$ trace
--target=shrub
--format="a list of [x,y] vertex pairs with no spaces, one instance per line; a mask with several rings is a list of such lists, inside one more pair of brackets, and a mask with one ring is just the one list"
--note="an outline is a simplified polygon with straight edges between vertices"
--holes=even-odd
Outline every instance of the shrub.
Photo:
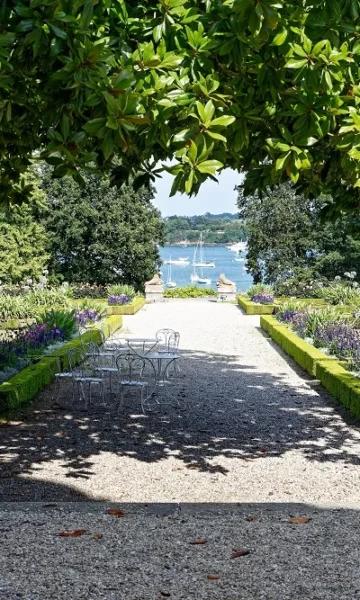
[[136,294],[134,287],[130,285],[124,284],[113,284],[106,287],[108,296],[122,296],[124,295],[128,297],[130,302],[135,296]]
[[77,299],[82,298],[106,298],[107,294],[106,286],[94,284],[80,283],[79,284],[75,284],[70,287],[70,292],[73,298]]
[[286,296],[302,298],[317,298],[319,290],[328,281],[323,278],[321,278],[310,269],[303,269],[299,268],[289,277],[285,280],[278,281],[274,286],[276,296]]
[[330,304],[335,305],[360,305],[360,289],[351,284],[346,282],[335,282],[327,286],[319,289],[319,296],[325,300]]
[[63,333],[64,338],[68,339],[75,334],[76,330],[76,313],[74,310],[70,311],[60,310],[52,310],[44,313],[38,317],[38,323],[44,324],[48,329],[60,329]]
[[264,294],[269,295],[273,295],[273,287],[262,283],[260,283],[252,285],[246,293],[246,294],[252,301],[254,296],[256,296]]
[[182,287],[170,289],[165,290],[164,297],[169,298],[195,298],[213,296],[217,296],[217,291],[211,288],[201,288],[194,286],[185,286],[187,287]]

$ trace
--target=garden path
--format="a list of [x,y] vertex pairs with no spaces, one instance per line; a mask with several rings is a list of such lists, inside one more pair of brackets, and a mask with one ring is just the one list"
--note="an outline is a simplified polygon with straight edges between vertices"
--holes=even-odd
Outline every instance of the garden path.
[[57,497],[65,499],[84,497],[90,499],[129,502],[285,502],[309,502],[324,505],[358,507],[360,498],[360,432],[334,402],[302,372],[295,368],[261,332],[258,317],[244,316],[236,306],[196,300],[174,300],[162,304],[148,305],[136,315],[125,318],[125,330],[132,334],[151,337],[160,327],[171,327],[181,332],[182,367],[180,380],[169,391],[171,399],[178,397],[182,410],[167,406],[158,414],[143,416],[138,403],[128,402],[121,416],[104,414],[103,408],[98,407],[85,413],[67,401],[63,407],[53,406],[46,393],[19,426],[2,428],[1,436],[7,476],[2,487],[1,500],[13,499],[18,495],[27,500]]
[[[152,336],[159,327],[171,327],[181,331],[182,367],[181,377],[170,393],[180,401],[183,411],[169,406],[160,413],[143,416],[137,404],[127,404],[120,418],[97,407],[86,413],[69,401],[60,406],[53,402],[49,390],[16,422],[0,427],[0,442],[2,457],[0,499],[0,600],[163,600],[353,600],[360,597],[359,564],[360,435],[359,430],[333,401],[282,355],[260,331],[258,318],[243,316],[236,306],[199,301],[175,301],[149,306],[135,316],[125,319],[125,330],[136,335]],[[110,499],[123,511],[114,516],[108,513]],[[74,540],[58,535],[78,529]]]

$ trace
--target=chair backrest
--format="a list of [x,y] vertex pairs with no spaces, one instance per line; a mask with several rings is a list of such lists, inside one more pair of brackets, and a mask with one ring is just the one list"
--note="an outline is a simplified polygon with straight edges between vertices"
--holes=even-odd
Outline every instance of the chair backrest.
[[79,347],[75,348],[71,348],[67,354],[67,358],[68,368],[71,372],[75,369],[84,361],[85,357],[85,351],[84,347]]
[[120,378],[120,384],[129,383],[129,384],[146,383],[148,388],[147,392],[150,396],[155,389],[157,381],[157,374],[156,369],[152,361],[144,356],[140,356],[129,351],[127,354],[121,354],[116,357],[116,365],[118,369]]
[[166,352],[177,351],[179,346],[180,336],[179,332],[171,329],[164,328],[157,331],[156,334],[156,338],[158,341],[157,346],[157,350],[161,352],[162,351]]

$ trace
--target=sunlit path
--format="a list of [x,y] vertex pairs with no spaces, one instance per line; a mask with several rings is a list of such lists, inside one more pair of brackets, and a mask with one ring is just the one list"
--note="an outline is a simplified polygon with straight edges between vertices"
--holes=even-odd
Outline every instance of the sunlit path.
[[204,301],[186,300],[149,305],[135,316],[127,317],[120,336],[129,334],[150,337],[161,327],[172,327],[181,333],[181,375],[170,387],[159,391],[159,400],[171,403],[144,417],[137,401],[127,401],[120,415],[98,406],[84,412],[79,401],[75,406],[70,400],[62,407],[48,399],[49,391],[19,424],[1,428],[1,444],[5,462],[1,490],[1,500],[74,500],[89,499],[128,502],[289,502],[308,502],[324,506],[358,507],[360,495],[360,431],[346,422],[339,409],[329,397],[292,366],[264,336],[258,326],[258,317],[243,316],[236,306]]

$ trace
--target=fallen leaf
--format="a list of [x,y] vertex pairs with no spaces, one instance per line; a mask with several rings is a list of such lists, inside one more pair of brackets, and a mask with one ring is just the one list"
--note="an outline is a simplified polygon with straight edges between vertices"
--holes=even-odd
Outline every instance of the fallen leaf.
[[186,468],[189,469],[195,469],[200,468],[200,465],[196,463],[193,463],[186,465]]
[[238,549],[233,549],[231,556],[231,559],[233,559],[249,555],[250,554],[250,550],[243,548],[236,548]]
[[207,543],[207,540],[202,538],[198,538],[190,542],[191,545],[203,545]]
[[106,513],[117,518],[120,518],[124,516],[125,514],[125,512],[123,510],[115,508],[110,508],[106,510]]
[[169,597],[172,595],[168,592],[162,591],[160,591],[160,595],[163,597]]
[[83,529],[74,529],[76,530],[62,531],[58,534],[60,538],[61,537],[69,537],[73,538],[75,537],[79,537],[85,534],[87,530]]
[[245,520],[249,522],[253,522],[257,520],[257,517],[255,516],[250,515],[246,517]]
[[95,533],[93,536],[93,539],[98,540],[103,538],[103,534],[99,533]]
[[213,575],[209,574],[211,575],[207,575],[207,579],[211,581],[219,580],[220,578],[220,576],[218,575]]
[[310,522],[311,521],[311,517],[305,516],[290,516],[289,520],[288,522],[292,524],[305,524]]

